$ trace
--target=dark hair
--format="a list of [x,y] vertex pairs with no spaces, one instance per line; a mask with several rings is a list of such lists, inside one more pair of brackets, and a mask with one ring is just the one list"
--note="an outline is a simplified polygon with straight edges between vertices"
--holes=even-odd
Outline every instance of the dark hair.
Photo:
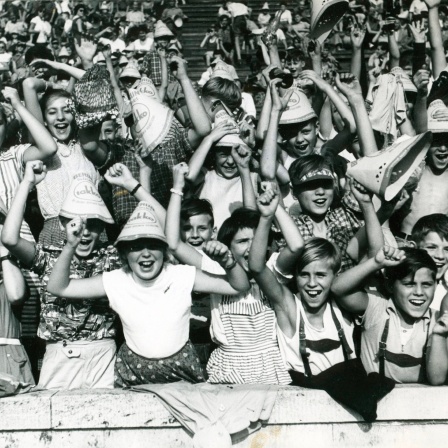
[[74,9],[74,14],[76,15],[78,13],[79,9],[84,9],[85,12],[87,8],[86,7],[83,3],[79,3],[81,4],[76,5]]
[[278,128],[278,132],[283,140],[288,140],[297,136],[298,130],[306,126],[310,123],[316,125],[317,121],[317,117],[314,117],[309,119],[302,122],[296,123],[284,124],[280,124]]
[[304,52],[301,49],[297,48],[293,48],[295,49],[288,50],[288,52],[286,55],[286,61],[290,61],[294,59],[298,59],[302,61],[306,61],[306,56]]
[[434,261],[431,257],[425,250],[407,247],[403,249],[406,257],[403,262],[396,266],[385,268],[385,275],[391,284],[398,280],[401,280],[410,275],[414,276],[419,269],[428,268],[432,273],[435,280],[437,272],[437,267]]
[[230,217],[226,219],[219,230],[217,237],[217,240],[229,247],[234,237],[239,230],[248,228],[249,229],[255,229],[257,228],[260,217],[259,213],[255,210],[246,208],[239,208],[234,211]]
[[305,267],[311,263],[320,260],[327,260],[331,268],[335,274],[340,270],[341,264],[341,254],[339,248],[334,244],[328,240],[323,238],[319,238],[312,238],[305,243],[303,252],[296,265],[296,273],[298,273]]
[[34,45],[27,50],[24,55],[26,64],[29,65],[33,60],[38,59],[47,59],[53,61],[54,61],[54,56],[52,52],[48,47],[41,45]]
[[242,99],[241,92],[237,85],[233,81],[223,78],[218,77],[210,79],[203,87],[202,90],[202,97],[214,97],[222,101],[229,109],[233,110],[241,106]]
[[431,232],[437,233],[441,239],[444,239],[448,241],[448,217],[443,214],[435,213],[437,214],[433,214],[427,215],[419,219],[415,224],[412,230],[412,239],[417,245],[422,242],[427,235]]
[[193,216],[205,214],[211,217],[211,224],[213,228],[214,222],[213,209],[212,205],[209,201],[205,199],[201,199],[197,197],[186,198],[182,203],[181,208],[181,212],[180,216],[182,221],[187,221]]
[[293,162],[288,170],[291,183],[294,189],[294,184],[298,182],[305,174],[310,172],[325,169],[327,169],[333,172],[334,170],[331,161],[323,156],[315,154],[311,154],[306,156],[300,157]]

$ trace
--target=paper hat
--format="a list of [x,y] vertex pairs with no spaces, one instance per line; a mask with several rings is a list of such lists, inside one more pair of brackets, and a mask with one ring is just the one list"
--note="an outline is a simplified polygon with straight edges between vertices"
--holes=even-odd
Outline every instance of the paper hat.
[[170,37],[174,37],[174,35],[171,31],[166,25],[165,23],[160,20],[158,20],[155,25],[154,36],[155,39],[161,37],[167,36]]
[[348,0],[312,0],[312,5],[310,29],[310,39],[316,39],[326,33],[329,33],[333,28],[342,18],[349,8],[349,4]]
[[119,78],[123,78],[127,77],[132,78],[141,79],[141,75],[137,67],[133,62],[129,62],[128,64],[119,75]]
[[270,9],[268,3],[269,2],[265,2],[262,7],[261,9],[264,10],[268,10]]
[[60,50],[58,54],[58,57],[70,57],[70,55],[66,47],[64,45]]
[[232,81],[240,79],[239,78],[234,67],[228,64],[221,60],[218,60],[214,66],[213,69],[210,79],[218,77],[230,80]]
[[215,145],[218,146],[232,146],[240,144],[244,144],[244,143],[239,136],[239,131],[239,127],[235,120],[224,110],[221,110],[216,113],[214,122],[214,126],[215,126],[222,122],[229,123],[233,125],[233,126],[238,132],[237,134],[230,134],[226,135],[219,140]]
[[80,216],[86,217],[88,219],[99,219],[107,223],[111,224],[115,223],[91,178],[87,173],[79,173],[74,176],[67,195],[61,208],[59,215],[68,218],[74,218]]
[[144,76],[136,89],[129,89],[131,104],[135,125],[135,130],[142,144],[141,158],[147,157],[164,139],[168,133],[173,119],[174,111],[161,103],[158,97],[151,81]]
[[129,241],[133,241],[142,238],[156,239],[166,243],[167,241],[163,229],[156,216],[154,210],[150,204],[146,202],[140,202],[135,209],[116,240],[115,245],[120,242]]
[[304,92],[301,89],[295,88],[294,89],[293,93],[288,103],[287,107],[282,114],[279,125],[287,124],[304,122],[312,118],[317,118],[317,116]]
[[396,78],[397,82],[402,82],[403,86],[405,92],[417,92],[417,88],[413,83],[409,77],[403,70],[401,67],[394,67],[391,71],[391,72]]
[[432,132],[425,132],[425,133],[412,137],[404,135],[399,138],[390,146],[372,155],[361,158],[351,163],[347,168],[347,175],[353,178],[370,191],[388,201],[394,198],[401,190],[424,158],[431,144],[432,138]]
[[118,65],[121,66],[126,66],[129,62],[129,61],[126,56],[122,55],[121,55],[119,59]]
[[105,63],[106,61],[104,56],[102,52],[101,52],[97,54],[95,58],[95,62],[98,63]]
[[438,99],[430,103],[427,111],[428,119],[428,131],[435,133],[448,132],[448,120],[444,120],[435,118],[434,117],[435,112],[442,110],[448,110],[447,106],[445,104],[442,100]]

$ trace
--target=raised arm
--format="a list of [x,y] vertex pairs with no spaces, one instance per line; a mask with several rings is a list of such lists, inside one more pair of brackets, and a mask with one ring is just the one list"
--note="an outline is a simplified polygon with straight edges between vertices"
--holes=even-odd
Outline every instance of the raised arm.
[[425,0],[429,10],[428,13],[429,39],[431,47],[432,67],[434,79],[438,78],[440,74],[445,68],[447,64],[444,50],[442,33],[439,18],[439,6],[442,0]]
[[78,217],[68,223],[66,228],[67,238],[67,242],[57,260],[54,266],[48,282],[47,289],[51,294],[68,299],[98,299],[106,296],[102,280],[102,274],[90,278],[80,279],[70,279],[70,265],[78,245],[81,240],[85,225],[85,219]]
[[30,161],[26,165],[24,177],[17,190],[6,218],[3,228],[1,239],[4,246],[13,255],[25,266],[31,266],[33,260],[35,255],[35,244],[25,239],[20,236],[20,230],[24,215],[29,192],[33,190],[37,184],[45,178],[46,173],[46,169],[41,161]]
[[380,251],[376,254],[375,258],[371,258],[364,262],[340,274],[334,281],[331,287],[331,290],[339,305],[350,312],[358,314],[364,313],[368,305],[368,298],[367,294],[363,289],[365,282],[370,276],[383,268],[397,265],[401,263],[405,256],[403,251],[387,246],[383,246]]
[[250,149],[247,145],[241,144],[232,147],[231,154],[237,166],[238,171],[241,179],[242,184],[243,202],[243,206],[247,208],[256,209],[256,197],[251,177],[250,166],[249,167],[252,153]]
[[174,75],[178,80],[181,85],[185,98],[187,107],[192,124],[192,129],[189,130],[188,137],[193,148],[197,147],[203,138],[209,134],[211,129],[210,121],[204,107],[187,74],[186,66],[187,62],[183,59],[174,55],[171,60],[177,63],[177,70],[173,72]]
[[355,76],[359,79],[361,79],[361,68],[363,63],[362,58],[362,46],[364,41],[366,30],[356,27],[352,27],[350,35],[351,42],[352,48],[352,53],[350,69],[351,74]]
[[2,92],[5,98],[11,102],[11,104],[19,115],[27,128],[30,135],[35,143],[35,145],[29,147],[24,154],[24,162],[32,160],[44,160],[54,155],[57,150],[57,145],[52,136],[45,126],[23,105],[18,94],[17,90],[10,87],[6,87]]
[[34,59],[30,64],[31,67],[36,69],[41,68],[50,68],[56,71],[63,72],[69,75],[77,80],[81,79],[84,74],[85,74],[85,70],[63,63],[55,61],[44,59]]
[[118,110],[122,110],[124,101],[121,92],[116,74],[112,63],[110,46],[106,47],[108,48],[103,49],[102,53],[103,53],[106,63],[106,67],[109,73],[112,89],[113,87],[114,96],[118,106]]
[[[443,311],[441,310],[441,314],[430,336],[430,342],[426,356],[427,368],[427,373],[428,379],[431,385],[445,385],[448,375],[448,310]],[[446,295],[443,301],[445,302],[447,298]]]

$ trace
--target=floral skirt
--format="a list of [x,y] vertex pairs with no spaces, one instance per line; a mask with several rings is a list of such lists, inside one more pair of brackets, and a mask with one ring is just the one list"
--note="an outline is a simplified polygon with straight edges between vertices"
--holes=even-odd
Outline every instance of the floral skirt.
[[151,383],[170,383],[183,380],[192,383],[205,382],[206,376],[194,347],[189,340],[180,351],[167,358],[155,359],[146,358],[137,354],[130,349],[124,341],[118,352],[115,367],[115,387],[121,387],[132,386]]

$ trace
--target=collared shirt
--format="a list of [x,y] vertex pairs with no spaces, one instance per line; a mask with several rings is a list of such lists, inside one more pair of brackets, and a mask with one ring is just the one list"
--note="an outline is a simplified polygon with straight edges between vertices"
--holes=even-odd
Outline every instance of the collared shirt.
[[[328,211],[324,219],[326,227],[326,238],[338,246],[342,255],[342,259],[341,272],[355,266],[355,264],[346,253],[347,247],[351,239],[356,233],[358,229],[362,226],[360,221],[352,210],[346,206],[342,206]],[[302,214],[297,217],[292,217],[299,229],[302,236],[305,241],[314,237],[314,223],[308,215]]]
[[[107,298],[91,300],[71,300],[55,296],[46,291],[50,275],[62,249],[53,247],[44,247],[38,243],[31,269],[39,275],[41,279],[40,297],[41,301],[41,310],[38,336],[49,341],[56,341],[67,340],[71,341],[86,340],[90,341],[116,337],[116,315],[110,308]],[[121,267],[121,263],[116,250],[112,245],[95,250],[89,259],[80,261],[73,259],[70,266],[70,278],[77,279],[93,277],[107,271],[111,271]]]
[[[162,83],[162,73],[161,62],[160,57],[156,49],[154,48],[145,55],[141,64],[140,70],[142,74],[147,75],[153,82],[155,86],[160,86]],[[168,70],[168,82],[172,82],[176,80],[172,74],[170,70]]]
[[[379,362],[378,357],[379,345],[387,319],[389,319],[389,329],[387,341],[387,351],[397,354],[406,354],[416,358],[423,358],[425,347],[428,341],[428,337],[431,332],[436,320],[436,314],[428,309],[422,318],[415,322],[413,329],[409,329],[412,333],[408,342],[403,346],[400,335],[401,329],[401,324],[396,307],[392,299],[386,299],[376,292],[368,291],[368,305],[363,317],[362,324],[363,329],[361,341],[361,359],[367,373],[379,372]],[[399,383],[413,383],[422,382],[422,370],[421,365],[406,367],[401,367],[385,359],[385,375]]]

